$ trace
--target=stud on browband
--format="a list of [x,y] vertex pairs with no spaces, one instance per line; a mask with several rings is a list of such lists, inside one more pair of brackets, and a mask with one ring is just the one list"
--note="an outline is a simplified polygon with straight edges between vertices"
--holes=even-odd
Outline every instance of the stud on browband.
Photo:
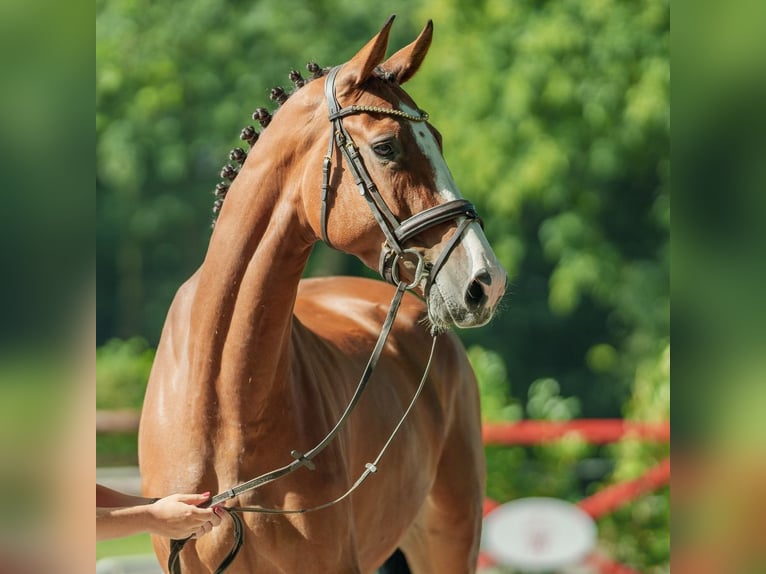
[[222,207],[224,201],[223,198],[219,198],[214,201],[213,209],[213,213],[216,215],[219,213]]
[[353,105],[346,108],[336,115],[343,115],[344,112],[349,113],[365,112],[368,113],[377,113],[392,116],[401,117],[413,121],[420,122],[429,121],[429,114],[423,110],[418,110],[418,115],[411,114],[407,112],[397,109],[374,106],[358,105]]

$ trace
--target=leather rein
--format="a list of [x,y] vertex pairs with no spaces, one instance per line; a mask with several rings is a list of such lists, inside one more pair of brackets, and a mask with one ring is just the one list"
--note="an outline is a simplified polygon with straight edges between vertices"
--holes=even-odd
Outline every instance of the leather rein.
[[[378,191],[363,162],[358,148],[342,123],[342,118],[356,113],[372,113],[392,116],[418,122],[428,121],[428,114],[421,110],[417,116],[398,109],[368,106],[341,107],[335,93],[335,79],[341,65],[331,69],[325,80],[325,90],[331,126],[328,150],[323,162],[321,229],[323,242],[331,246],[327,233],[328,201],[333,152],[336,145],[354,177],[360,194],[364,197],[385,237],[378,268],[382,277],[397,287],[376,343],[351,400],[335,425],[319,443],[304,453],[297,450],[291,451],[292,462],[219,493],[199,506],[206,507],[217,505],[276,480],[301,468],[315,469],[314,458],[331,443],[345,425],[363,393],[376,366],[392,327],[404,293],[415,288],[424,280],[426,297],[437,274],[460,239],[468,225],[474,221],[480,221],[473,205],[465,199],[451,200],[420,212],[400,223],[393,214]],[[251,512],[277,514],[299,514],[316,511],[332,506],[347,498],[372,474],[377,472],[380,461],[416,403],[428,377],[435,349],[437,335],[433,334],[429,357],[420,382],[408,406],[374,460],[365,464],[365,468],[353,485],[337,498],[313,507],[294,509],[269,508],[258,506],[220,506],[231,516],[234,526],[234,543],[228,554],[216,570],[216,574],[223,573],[236,557],[244,541],[244,527],[240,512]],[[426,264],[421,253],[414,249],[402,247],[404,243],[428,228],[460,218],[457,229],[433,264]],[[191,537],[179,540],[171,540],[167,567],[171,574],[181,574],[180,552]],[[414,258],[415,271],[413,280],[409,283],[399,277],[399,263]]]

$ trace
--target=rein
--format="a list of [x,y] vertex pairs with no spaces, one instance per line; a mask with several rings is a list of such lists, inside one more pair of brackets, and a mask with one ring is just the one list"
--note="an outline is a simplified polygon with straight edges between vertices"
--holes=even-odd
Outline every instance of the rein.
[[[214,506],[248,491],[253,490],[295,471],[304,466],[311,470],[316,468],[313,458],[328,446],[344,426],[362,395],[378,361],[392,327],[405,291],[413,287],[402,281],[398,284],[375,346],[350,402],[336,424],[318,444],[304,454],[297,450],[292,450],[291,455],[294,459],[291,463],[254,478],[216,495],[199,506],[204,507]],[[223,573],[237,555],[244,541],[244,530],[240,512],[252,512],[274,514],[298,514],[316,511],[335,505],[348,497],[372,474],[377,472],[380,461],[414,406],[427,380],[435,350],[437,336],[433,335],[429,357],[420,382],[406,410],[374,460],[365,464],[365,469],[351,487],[335,499],[313,507],[296,509],[269,508],[258,506],[234,507],[220,507],[228,512],[234,523],[234,543],[228,554],[216,570],[216,574]],[[180,552],[191,537],[179,540],[171,540],[168,562],[168,571],[173,574],[180,574]]]
[[[340,107],[335,92],[335,79],[339,70],[340,66],[330,70],[325,80],[325,93],[328,105],[331,130],[328,148],[323,164],[321,231],[324,242],[331,246],[327,233],[329,183],[333,151],[337,144],[354,178],[360,193],[366,200],[386,239],[382,248],[379,266],[380,276],[397,287],[377,341],[350,402],[335,425],[319,443],[304,453],[297,450],[291,450],[292,462],[219,493],[199,506],[206,507],[216,505],[279,479],[305,466],[310,470],[316,469],[313,459],[332,442],[345,425],[367,386],[392,328],[404,293],[415,288],[425,279],[425,297],[437,274],[469,224],[479,219],[473,205],[465,199],[451,200],[416,214],[400,223],[389,209],[367,171],[357,147],[343,125],[342,118],[356,113],[378,113],[418,122],[427,121],[429,115],[421,110],[417,116],[397,109],[371,106],[358,106]],[[372,474],[377,472],[380,461],[412,410],[427,380],[435,350],[437,334],[433,334],[429,358],[418,386],[408,406],[374,460],[365,464],[365,468],[353,485],[337,498],[312,507],[295,509],[268,508],[259,506],[225,507],[234,524],[234,543],[228,554],[216,570],[216,574],[223,573],[237,556],[244,541],[244,527],[240,512],[252,512],[274,514],[301,514],[325,509],[346,499]],[[406,241],[429,228],[462,217],[455,231],[434,264],[426,264],[421,253],[415,249],[402,247]],[[191,537],[179,540],[171,540],[167,567],[170,574],[181,574],[180,552]],[[409,283],[399,278],[399,262],[414,257],[415,271],[413,280]]]

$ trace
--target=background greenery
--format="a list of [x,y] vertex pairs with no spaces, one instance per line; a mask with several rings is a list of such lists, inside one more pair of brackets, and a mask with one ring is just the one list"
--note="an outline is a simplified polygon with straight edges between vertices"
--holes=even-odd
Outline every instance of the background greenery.
[[[665,421],[669,415],[669,2],[661,0],[462,1],[458,0],[389,1],[383,8],[336,2],[295,0],[150,2],[146,0],[97,1],[96,86],[98,407],[139,407],[152,353],[174,291],[202,260],[209,233],[213,189],[220,167],[255,107],[268,106],[269,87],[289,84],[287,72],[312,60],[328,66],[345,61],[378,30],[390,12],[399,14],[391,38],[392,50],[412,40],[428,18],[435,20],[434,43],[423,67],[407,88],[444,136],[446,158],[464,195],[474,201],[486,223],[486,233],[511,279],[503,310],[488,328],[461,332],[480,380],[486,420],[622,417],[642,421]],[[636,476],[668,454],[668,446],[625,442],[609,447],[593,447],[571,438],[547,447],[488,449],[489,495],[500,501],[523,496],[555,496],[575,502],[604,484]],[[669,572],[668,489],[639,500],[600,522],[600,539],[613,556],[645,572]],[[365,273],[356,261],[318,245],[306,274]],[[99,461],[122,448],[99,436]],[[112,439],[127,445],[122,460],[131,460],[134,436]]]

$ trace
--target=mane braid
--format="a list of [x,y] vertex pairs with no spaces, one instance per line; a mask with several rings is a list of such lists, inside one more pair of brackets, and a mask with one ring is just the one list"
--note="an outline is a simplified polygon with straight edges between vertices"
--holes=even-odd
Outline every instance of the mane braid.
[[[223,181],[217,183],[214,190],[215,200],[213,206],[213,216],[210,228],[215,228],[215,223],[231,184],[238,174],[249,153],[241,147],[236,147],[229,151],[229,160],[239,165],[227,163],[223,166],[219,174]],[[321,67],[315,62],[309,62],[306,67],[312,76],[305,80],[298,70],[292,69],[288,75],[290,82],[294,85],[294,89],[288,93],[282,86],[276,86],[270,90],[269,98],[279,106],[283,105],[291,95],[308,83],[329,73],[330,67]],[[240,132],[239,139],[248,143],[251,149],[258,140],[260,134],[253,125],[247,125]],[[263,107],[256,109],[251,118],[258,122],[263,130],[270,124],[273,114]]]

